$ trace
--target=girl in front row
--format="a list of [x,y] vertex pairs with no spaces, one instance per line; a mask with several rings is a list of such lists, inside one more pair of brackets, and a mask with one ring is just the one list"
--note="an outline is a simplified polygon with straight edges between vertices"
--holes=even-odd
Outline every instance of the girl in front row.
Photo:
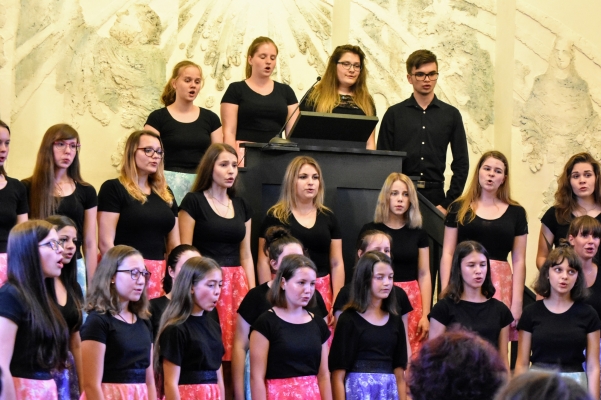
[[[600,384],[599,349],[601,321],[593,308],[582,301],[587,295],[586,282],[579,258],[572,248],[562,246],[551,251],[541,269],[533,287],[536,293],[542,296],[544,300],[539,300],[525,308],[518,325],[519,336],[517,361],[515,367],[516,376],[528,370],[530,361],[533,369],[557,370],[563,375],[573,378],[587,388],[593,399],[598,399]],[[586,374],[582,365],[585,360],[583,352],[586,348]]]
[[152,362],[152,329],[150,325],[146,290],[150,275],[146,268],[141,254],[131,246],[118,245],[109,249],[103,256],[94,276],[88,293],[86,310],[89,314],[81,329],[84,393],[81,400],[109,400],[156,400],[156,393]]
[[513,319],[511,312],[503,302],[493,298],[495,291],[491,278],[490,262],[487,251],[480,243],[473,241],[466,241],[457,245],[454,253],[448,286],[442,294],[430,313],[430,340],[442,335],[450,327],[456,324],[473,331],[488,341],[499,350],[500,355],[509,371],[508,356],[509,327]]
[[310,304],[314,293],[317,269],[310,259],[301,255],[289,255],[284,258],[268,293],[268,298],[273,307],[261,315],[251,327],[250,342],[251,389],[253,399],[273,399],[284,400],[302,398],[308,400],[331,400],[331,391],[330,378],[327,366],[329,330],[324,320],[304,309]]
[[225,395],[221,360],[225,351],[221,337],[221,329],[218,322],[209,317],[208,313],[214,309],[220,295],[223,278],[221,269],[215,261],[209,258],[193,257],[183,264],[173,287],[171,301],[164,312],[156,341],[155,358],[163,371],[166,400],[178,399],[185,400],[205,399],[216,400],[223,399]]
[[343,400],[347,398],[367,398],[375,400],[398,399],[406,399],[406,386],[403,372],[407,368],[408,354],[405,327],[397,311],[394,288],[393,271],[390,258],[384,253],[373,251],[364,254],[355,267],[351,292],[351,299],[338,321],[329,357],[329,368],[332,374],[332,386],[334,400]]

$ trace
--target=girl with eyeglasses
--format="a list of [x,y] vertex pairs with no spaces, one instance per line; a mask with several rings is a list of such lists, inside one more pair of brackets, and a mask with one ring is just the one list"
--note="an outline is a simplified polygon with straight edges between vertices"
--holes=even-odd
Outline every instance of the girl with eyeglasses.
[[79,151],[81,146],[78,132],[68,124],[58,124],[50,127],[43,136],[32,176],[22,181],[28,190],[29,210],[29,217],[35,219],[44,219],[55,214],[67,216],[76,223],[78,235],[78,242],[76,254],[78,269],[78,281],[85,296],[87,284],[91,279],[96,268],[98,255],[97,228],[97,194],[95,188],[83,180],[80,171]]
[[215,261],[209,258],[194,257],[189,259],[183,264],[180,272],[175,280],[172,299],[163,315],[158,335],[156,340],[155,359],[164,376],[166,400],[178,399],[185,400],[207,399],[216,400],[225,399],[222,365],[224,351],[219,324],[207,314],[215,308],[223,284],[221,268]]
[[118,245],[105,252],[92,281],[86,303],[87,318],[81,329],[84,392],[81,399],[141,400],[146,399],[156,400],[156,393],[153,369],[153,345],[152,328],[149,320],[148,303],[146,288],[150,276],[140,252],[129,246]]
[[33,398],[54,400],[58,399],[56,383],[52,378],[51,370],[64,368],[67,358],[69,338],[66,324],[57,305],[52,279],[60,276],[63,265],[63,249],[59,243],[59,237],[52,224],[45,221],[31,220],[17,225],[11,230],[8,240],[8,281],[0,290],[0,367],[2,371],[2,398],[22,400]]
[[27,221],[29,208],[27,200],[26,188],[19,180],[8,177],[4,167],[6,161],[9,153],[10,137],[10,129],[7,124],[0,120],[0,203],[3,207],[0,207],[0,287],[7,281],[7,257],[6,250],[9,232],[16,224]]
[[141,130],[133,132],[126,141],[119,178],[104,182],[99,192],[98,220],[99,226],[99,245],[102,256],[112,247],[119,244],[131,246],[140,251],[145,260],[145,264],[152,276],[147,288],[149,298],[156,298],[163,294],[161,286],[166,264],[165,260],[166,254],[180,243],[177,213],[178,207],[171,191],[167,185],[163,172],[163,148],[159,135],[153,132]]
[[[328,60],[325,72],[320,80],[310,92],[300,106],[300,111],[311,111],[323,113],[335,113],[372,116],[376,115],[375,105],[367,87],[368,72],[365,63],[365,54],[359,46],[349,45],[341,45],[336,48]],[[374,129],[366,144],[366,148],[375,150],[376,146]]]
[[51,223],[57,231],[59,244],[63,248],[62,259],[63,265],[60,276],[53,279],[53,286],[58,306],[67,325],[69,336],[69,353],[65,370],[53,370],[52,374],[57,386],[59,400],[78,400],[82,389],[80,377],[82,376],[81,345],[80,329],[83,321],[82,309],[84,300],[81,288],[77,281],[77,265],[75,256],[77,241],[77,231],[75,223],[67,217],[58,215],[47,217],[46,221]]
[[160,135],[165,147],[165,177],[179,204],[184,196],[189,191],[194,180],[197,166],[210,144],[223,142],[223,136],[220,119],[215,113],[205,108],[193,104],[205,82],[202,70],[199,65],[189,60],[183,60],[174,66],[171,77],[165,86],[160,100],[166,107],[153,111],[148,117],[144,129],[155,132]]

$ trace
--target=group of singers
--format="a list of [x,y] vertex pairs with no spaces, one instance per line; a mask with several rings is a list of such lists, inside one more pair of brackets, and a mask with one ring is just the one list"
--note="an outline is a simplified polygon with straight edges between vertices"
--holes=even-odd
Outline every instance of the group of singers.
[[[226,397],[265,399],[406,399],[405,372],[421,344],[457,324],[474,331],[492,344],[507,363],[508,340],[519,340],[515,374],[531,368],[555,368],[581,382],[598,399],[601,295],[597,253],[601,236],[601,181],[599,162],[585,152],[571,156],[559,178],[555,204],[543,217],[536,264],[541,271],[533,289],[543,298],[522,312],[526,265],[527,218],[524,208],[510,196],[508,159],[497,150],[483,153],[462,196],[468,172],[467,144],[459,110],[438,100],[433,92],[438,76],[436,56],[427,50],[418,50],[407,59],[407,79],[414,89],[412,97],[390,108],[383,118],[376,148],[408,151],[404,172],[390,174],[383,184],[372,221],[366,221],[358,236],[356,265],[346,287],[340,227],[333,211],[324,204],[324,178],[317,162],[307,155],[294,158],[286,170],[278,202],[270,208],[261,223],[258,260],[252,261],[250,236],[252,209],[235,191],[239,160],[235,140],[267,142],[288,119],[288,133],[298,104],[291,88],[270,79],[277,62],[277,47],[269,38],[259,37],[249,46],[245,81],[231,83],[222,100],[221,117],[193,104],[204,82],[200,67],[189,61],[178,62],[161,98],[166,107],[151,113],[144,128],[131,134],[126,142],[119,177],[104,182],[98,192],[80,176],[80,134],[67,123],[51,126],[42,139],[32,176],[21,181],[8,177],[4,167],[10,143],[10,127],[0,121],[0,302],[0,367],[5,398],[76,399],[217,399]],[[322,77],[300,106],[301,110],[375,115],[375,107],[367,89],[365,57],[359,46],[337,46]],[[431,308],[432,293],[428,237],[423,229],[417,194],[418,190],[446,213],[439,301]],[[447,194],[444,190],[445,154],[450,143],[453,154],[453,177]],[[373,133],[366,147],[376,147]],[[407,175],[420,177],[416,185]]]

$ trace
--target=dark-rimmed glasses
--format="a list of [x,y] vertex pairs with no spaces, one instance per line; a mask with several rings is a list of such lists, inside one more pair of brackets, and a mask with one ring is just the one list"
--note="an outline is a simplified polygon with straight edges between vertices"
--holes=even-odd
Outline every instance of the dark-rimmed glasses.
[[157,150],[151,147],[146,147],[144,148],[140,147],[142,148],[137,148],[137,150],[143,150],[145,155],[148,157],[153,157],[155,153],[156,154],[161,158],[163,157],[164,153],[165,152],[161,149],[159,149]]
[[60,141],[56,141],[53,143],[55,148],[63,152],[65,152],[68,148],[72,151],[80,152],[79,151],[82,145],[79,143],[66,143],[65,141],[59,140]]
[[49,247],[54,251],[56,252],[57,251],[61,248],[63,248],[60,242],[54,239],[51,239],[47,242],[43,243],[39,243],[39,247],[45,246]]
[[151,275],[151,274],[148,270],[141,271],[138,269],[129,269],[125,270],[118,270],[115,272],[129,272],[131,275],[131,279],[135,281],[137,281],[141,274],[143,276],[146,281],[148,281]]
[[342,62],[337,62],[337,64],[342,65],[343,68],[347,70],[350,70],[352,66],[355,70],[360,71],[362,68],[361,64],[357,63],[358,64],[353,64],[353,63],[346,61]]
[[410,74],[412,75],[419,81],[424,81],[426,77],[428,77],[430,81],[435,81],[438,79],[439,73],[437,72],[431,72],[427,74],[423,72],[418,72],[414,74]]

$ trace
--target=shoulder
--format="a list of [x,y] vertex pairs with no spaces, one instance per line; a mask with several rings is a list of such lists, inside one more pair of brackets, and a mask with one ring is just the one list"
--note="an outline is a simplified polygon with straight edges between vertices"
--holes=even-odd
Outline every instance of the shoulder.
[[435,104],[442,110],[460,115],[460,113],[458,109],[450,104],[445,102],[441,100],[437,97],[436,96],[433,102]]
[[557,224],[556,213],[556,208],[555,206],[551,206],[543,215],[542,219],[541,217],[541,222],[548,226],[550,224]]
[[12,308],[17,307],[22,309],[23,301],[23,297],[18,289],[12,283],[7,283],[0,288],[0,310],[8,306]]
[[96,189],[91,185],[82,183],[78,183],[76,186],[76,191],[78,191],[84,195],[86,197],[96,197],[97,195]]
[[338,319],[337,324],[349,325],[353,325],[357,323],[357,318],[361,318],[355,310],[351,309],[347,309],[341,313]]
[[110,179],[104,182],[101,186],[100,191],[111,190],[116,191],[121,190],[125,190],[125,189],[117,177],[113,179]]
[[215,120],[215,119],[219,120],[219,116],[214,112],[208,109],[201,107],[199,107],[200,111],[200,115],[202,119],[203,118],[210,120]]
[[243,81],[237,81],[239,82],[234,82],[230,83],[224,94],[224,98],[226,98],[226,96],[236,95],[240,95],[244,89],[246,87],[247,87],[246,83]]
[[151,121],[160,121],[166,118],[169,114],[166,107],[165,107],[152,111],[149,115],[147,119],[147,124]]

